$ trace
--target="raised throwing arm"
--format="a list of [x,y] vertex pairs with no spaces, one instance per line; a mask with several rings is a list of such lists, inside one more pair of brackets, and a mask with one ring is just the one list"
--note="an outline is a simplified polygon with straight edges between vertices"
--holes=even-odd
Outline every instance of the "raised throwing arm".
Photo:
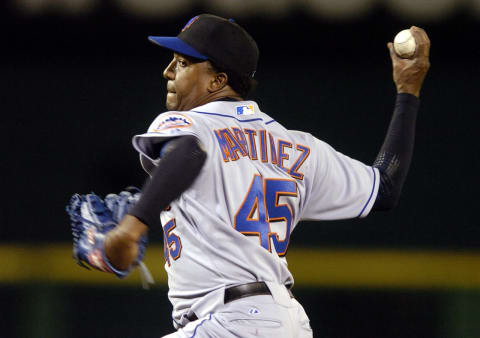
[[380,171],[380,183],[378,195],[372,210],[389,210],[397,205],[403,185],[407,175],[413,153],[417,112],[419,107],[419,96],[422,85],[430,65],[429,57],[430,41],[425,31],[413,25],[410,29],[415,39],[417,46],[414,56],[409,59],[400,58],[395,52],[391,42],[387,45],[389,50],[393,68],[393,78],[397,91],[396,104],[386,137],[379,153],[373,165]]

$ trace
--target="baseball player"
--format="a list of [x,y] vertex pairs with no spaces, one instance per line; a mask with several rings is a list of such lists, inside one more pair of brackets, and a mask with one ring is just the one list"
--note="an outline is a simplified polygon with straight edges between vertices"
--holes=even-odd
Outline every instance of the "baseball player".
[[75,234],[74,254],[78,261],[122,277],[143,260],[146,232],[160,221],[163,229],[165,268],[168,274],[169,298],[173,306],[173,323],[177,331],[166,337],[313,337],[309,319],[291,291],[294,280],[288,268],[286,257],[292,232],[300,220],[328,220],[364,217],[374,210],[388,210],[396,205],[411,161],[420,90],[429,66],[429,40],[425,32],[417,27],[410,28],[418,45],[413,59],[400,59],[388,43],[393,66],[393,76],[398,92],[391,122],[383,145],[372,167],[342,154],[310,134],[287,129],[261,110],[258,103],[244,99],[251,89],[259,55],[257,45],[250,35],[234,21],[203,13],[191,19],[176,37],[148,37],[152,42],[173,52],[173,58],[163,74],[167,82],[166,112],[155,118],[146,133],[133,137],[133,145],[139,153],[141,164],[150,177],[140,194],[109,195],[104,201],[94,195],[74,196],[68,208]]

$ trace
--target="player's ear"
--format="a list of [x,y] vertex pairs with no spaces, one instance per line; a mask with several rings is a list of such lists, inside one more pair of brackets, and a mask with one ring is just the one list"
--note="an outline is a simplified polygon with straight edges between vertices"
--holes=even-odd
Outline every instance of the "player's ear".
[[208,91],[212,93],[222,89],[227,85],[228,81],[228,77],[226,73],[224,72],[213,72],[211,80],[209,84]]

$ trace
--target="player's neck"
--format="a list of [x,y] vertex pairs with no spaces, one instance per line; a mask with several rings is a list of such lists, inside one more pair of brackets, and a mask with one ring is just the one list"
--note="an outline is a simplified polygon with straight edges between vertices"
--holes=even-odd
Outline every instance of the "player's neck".
[[190,110],[196,107],[202,106],[215,101],[219,101],[225,99],[231,101],[233,100],[238,101],[242,101],[243,99],[241,96],[228,86],[217,91],[211,92],[200,98],[190,106],[185,107],[185,108],[181,110]]
[[206,98],[207,103],[224,99],[234,100],[241,101],[243,100],[243,98],[229,86],[226,86],[220,90],[213,92],[209,93]]

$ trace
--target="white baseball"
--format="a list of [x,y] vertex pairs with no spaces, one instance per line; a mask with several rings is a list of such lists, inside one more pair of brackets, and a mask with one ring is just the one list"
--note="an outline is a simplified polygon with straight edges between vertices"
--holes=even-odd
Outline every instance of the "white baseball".
[[416,48],[416,42],[413,35],[409,29],[406,29],[401,31],[395,36],[394,41],[394,49],[397,55],[402,58],[410,58],[414,55]]

